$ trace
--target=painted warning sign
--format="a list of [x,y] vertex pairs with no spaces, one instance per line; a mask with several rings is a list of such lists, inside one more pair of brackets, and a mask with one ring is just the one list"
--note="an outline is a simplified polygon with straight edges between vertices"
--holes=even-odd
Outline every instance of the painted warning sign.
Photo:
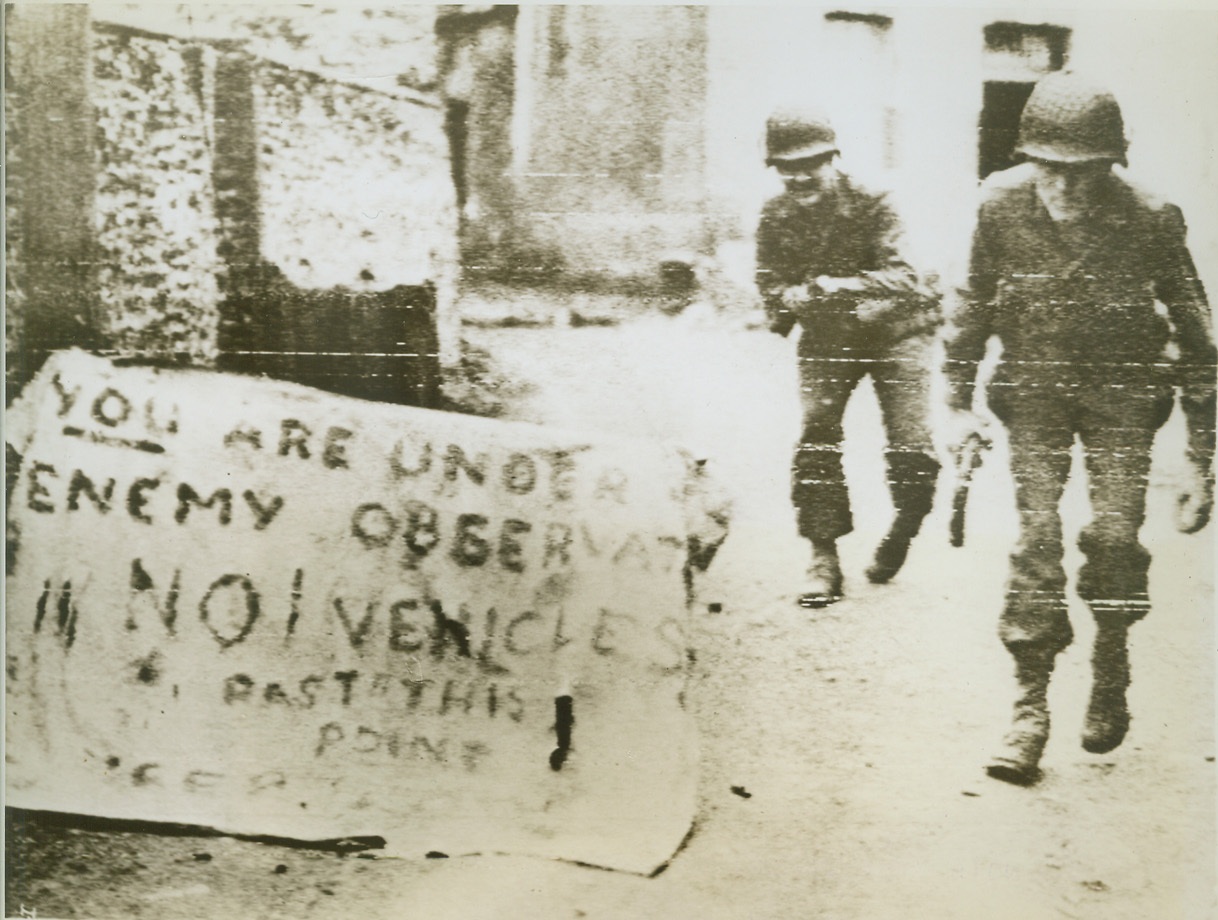
[[123,368],[77,351],[54,355],[8,416],[10,571],[7,585],[8,801],[12,806],[211,826],[225,831],[313,839],[379,835],[399,855],[514,851],[647,872],[668,859],[689,828],[694,808],[694,738],[682,696],[687,658],[685,579],[690,463],[680,451],[654,445],[590,439],[533,426],[344,399],[295,386],[205,372]]

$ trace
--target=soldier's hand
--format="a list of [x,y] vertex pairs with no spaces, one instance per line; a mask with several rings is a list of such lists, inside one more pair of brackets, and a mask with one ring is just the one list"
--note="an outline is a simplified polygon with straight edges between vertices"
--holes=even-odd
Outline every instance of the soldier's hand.
[[1190,480],[1177,497],[1176,518],[1176,526],[1179,531],[1186,534],[1196,533],[1205,527],[1210,519],[1213,507],[1213,478],[1210,471],[1194,463],[1191,470]]
[[784,307],[791,311],[797,311],[811,302],[812,294],[807,284],[795,286],[789,286],[782,291],[781,300]]
[[859,300],[855,306],[854,312],[859,320],[869,323],[879,321],[894,312],[895,302],[893,298],[867,298]]
[[815,279],[814,284],[821,292],[831,295],[843,292],[859,293],[865,289],[864,279],[860,277],[834,277],[821,275]]
[[949,414],[946,425],[945,440],[953,461],[958,463],[961,455],[972,438],[979,437],[984,442],[989,442],[988,431],[988,423],[979,415],[970,409],[952,409]]
[[767,325],[768,331],[785,338],[795,326],[797,319],[793,313],[787,310],[771,314],[768,319]]

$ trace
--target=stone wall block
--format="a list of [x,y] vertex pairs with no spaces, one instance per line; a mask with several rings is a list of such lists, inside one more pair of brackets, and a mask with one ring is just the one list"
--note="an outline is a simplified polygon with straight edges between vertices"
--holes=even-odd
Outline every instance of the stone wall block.
[[440,105],[416,93],[391,95],[261,60],[238,41],[184,39],[91,20],[87,6],[6,8],[8,180],[6,194],[9,318],[5,324],[11,383],[29,379],[48,352],[78,345],[137,361],[219,366],[280,376],[367,398],[430,405],[438,400],[437,316],[451,305],[456,266],[456,214]]
[[97,236],[99,296],[102,307],[101,333],[110,349],[127,357],[182,360],[197,364],[214,363],[222,265],[218,249],[218,229],[212,185],[213,115],[206,89],[214,80],[215,54],[211,49],[121,28],[93,27],[94,70],[90,88],[97,119],[97,156],[95,227]]
[[90,70],[88,14],[84,5],[18,4],[5,7],[6,228],[7,288],[6,330],[7,378],[13,392],[33,375],[50,351],[76,344],[92,345],[97,341],[96,247],[91,219],[94,205],[94,115],[88,89]]

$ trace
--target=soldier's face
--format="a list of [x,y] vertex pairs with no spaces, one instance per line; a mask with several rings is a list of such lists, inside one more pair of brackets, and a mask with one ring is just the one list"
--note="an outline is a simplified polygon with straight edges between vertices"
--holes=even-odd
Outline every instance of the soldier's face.
[[775,166],[788,192],[805,202],[815,201],[825,192],[833,188],[839,174],[834,161],[834,153],[797,160],[777,161]]
[[1077,163],[1065,163],[1049,161],[1033,161],[1037,170],[1036,183],[1038,195],[1055,220],[1083,215],[1100,201],[1104,187],[1104,182],[1111,169],[1111,163],[1107,161],[1093,161]]

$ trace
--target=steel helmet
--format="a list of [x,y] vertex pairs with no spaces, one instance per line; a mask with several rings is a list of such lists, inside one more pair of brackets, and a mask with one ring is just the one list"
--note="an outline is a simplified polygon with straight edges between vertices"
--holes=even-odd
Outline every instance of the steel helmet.
[[774,112],[767,120],[766,131],[766,165],[772,165],[777,161],[800,160],[827,154],[839,152],[834,131],[828,119],[821,113],[802,110],[786,109]]
[[1085,82],[1072,73],[1058,72],[1046,76],[1036,84],[1022,112],[1016,153],[1032,159],[1069,163],[1105,160],[1127,165],[1126,156],[1127,142],[1120,108],[1114,96],[1106,90]]

